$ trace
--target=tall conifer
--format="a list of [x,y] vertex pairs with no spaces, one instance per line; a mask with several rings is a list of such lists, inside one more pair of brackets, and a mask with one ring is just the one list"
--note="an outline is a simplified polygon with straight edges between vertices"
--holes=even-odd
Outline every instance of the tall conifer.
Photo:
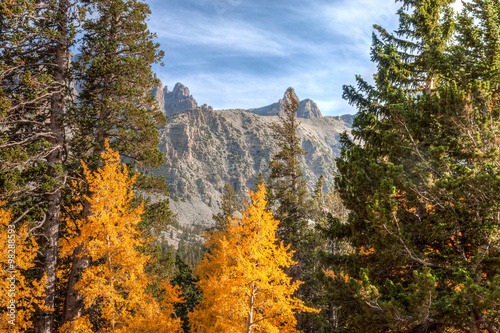
[[[336,264],[328,274],[334,301],[340,308],[339,326],[345,330],[357,332],[498,332],[500,323],[497,310],[499,286],[497,261],[500,254],[500,246],[496,236],[500,230],[498,215],[500,203],[499,178],[500,105],[497,98],[498,86],[490,84],[498,80],[498,76],[484,68],[484,54],[497,57],[498,33],[494,39],[486,28],[488,20],[498,21],[498,1],[473,1],[459,21],[457,31],[453,36],[455,23],[448,0],[424,1],[402,1],[403,7],[399,12],[400,26],[393,36],[378,26],[372,49],[372,58],[378,65],[374,87],[358,77],[358,88],[345,87],[344,96],[360,110],[355,119],[353,132],[356,142],[344,137],[342,155],[337,161],[339,175],[336,180],[336,188],[350,213],[346,226],[338,223],[331,229],[337,240],[348,239],[355,252],[336,256]],[[467,19],[472,13],[477,19]]]
[[63,167],[68,154],[66,143],[68,132],[65,119],[70,95],[70,68],[69,49],[72,45],[75,32],[72,23],[75,6],[68,0],[53,1],[2,1],[0,5],[0,43],[2,47],[0,51],[0,126],[2,133],[0,140],[0,186],[1,190],[0,199],[7,199],[15,217],[23,216],[23,223],[29,223],[31,232],[37,237],[40,247],[38,262],[39,281],[44,281],[45,294],[44,299],[46,307],[38,307],[35,317],[35,331],[40,332],[52,332],[56,291],[56,273],[58,257],[59,219],[62,195],[61,190],[65,185],[67,175]]
[[[301,166],[301,157],[307,153],[302,150],[300,143],[301,142],[297,132],[300,123],[297,118],[297,113],[299,106],[299,102],[293,88],[289,88],[285,94],[285,103],[279,115],[280,122],[272,124],[273,136],[277,142],[280,150],[273,158],[270,162],[270,173],[269,180],[272,191],[272,201],[276,203],[277,207],[274,213],[275,217],[280,222],[277,231],[277,236],[293,249],[296,251],[296,255],[300,254],[298,247],[306,226],[306,211],[305,206],[307,191],[305,184],[305,180]],[[301,279],[301,260],[296,257],[294,258],[299,261],[299,265],[291,269],[291,273],[294,278]]]
[[[73,169],[79,173],[79,161],[85,161],[89,167],[94,170],[103,164],[99,154],[103,151],[105,140],[109,140],[112,147],[118,151],[120,155],[140,167],[158,166],[164,160],[158,148],[159,136],[156,127],[165,124],[165,117],[151,93],[156,82],[151,71],[151,64],[160,61],[163,55],[154,39],[155,35],[148,30],[146,20],[150,13],[149,6],[141,1],[133,0],[111,0],[101,1],[85,0],[84,3],[92,15],[83,22],[83,36],[79,49],[80,53],[74,60],[74,75],[79,92],[69,117],[72,128],[74,132],[70,144],[72,153]],[[85,254],[84,243],[76,247],[66,293],[63,317],[63,323],[82,315],[83,299],[75,288],[79,274],[89,265],[89,259]],[[91,210],[90,202],[86,200],[82,211],[83,217],[88,217]],[[169,211],[167,201],[155,204],[156,208]],[[141,183],[150,187],[153,182],[149,181],[143,175]]]
[[[301,147],[301,140],[298,135],[298,130],[300,123],[297,114],[300,103],[292,87],[285,92],[284,103],[279,115],[280,122],[272,124],[273,135],[280,149],[270,162],[270,173],[268,181],[269,187],[268,196],[271,202],[270,207],[274,207],[274,216],[279,222],[277,235],[285,244],[290,246],[295,251],[294,256],[296,264],[287,269],[287,273],[292,279],[304,281],[297,291],[297,296],[303,300],[307,306],[319,306],[318,300],[321,293],[321,286],[316,278],[317,260],[315,250],[323,241],[310,222],[315,219],[313,208],[316,204],[311,199],[306,186],[306,181],[302,169],[302,158],[307,153]],[[298,329],[305,332],[317,332],[321,324],[321,314],[314,312],[307,313],[297,313]]]
[[229,222],[229,217],[233,217],[233,214],[241,209],[241,205],[238,201],[236,194],[232,186],[228,183],[226,183],[222,195],[220,207],[222,211],[217,214],[213,214],[212,218],[215,222],[215,226],[209,231],[223,231]]

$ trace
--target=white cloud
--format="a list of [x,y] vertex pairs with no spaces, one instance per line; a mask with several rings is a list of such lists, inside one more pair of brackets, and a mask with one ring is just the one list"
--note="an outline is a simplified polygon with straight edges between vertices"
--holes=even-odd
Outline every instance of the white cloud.
[[322,4],[311,9],[317,13],[318,18],[329,31],[329,33],[334,34],[348,38],[348,44],[355,47],[371,45],[371,37],[373,30],[373,25],[377,24],[389,30],[396,28],[397,22],[396,11],[400,8],[401,4],[385,0],[359,0],[355,1],[342,1]]

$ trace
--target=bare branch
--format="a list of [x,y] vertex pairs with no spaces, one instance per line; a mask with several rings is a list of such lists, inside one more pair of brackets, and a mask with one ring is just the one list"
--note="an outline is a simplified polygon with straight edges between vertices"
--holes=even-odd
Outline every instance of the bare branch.
[[15,221],[11,222],[11,224],[15,225],[25,217],[33,208],[32,206],[31,208],[30,208],[21,214],[22,215],[18,217]]

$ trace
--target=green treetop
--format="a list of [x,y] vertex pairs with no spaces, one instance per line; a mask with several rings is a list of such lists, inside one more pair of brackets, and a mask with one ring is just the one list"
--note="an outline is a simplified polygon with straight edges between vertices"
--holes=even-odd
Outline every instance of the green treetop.
[[226,183],[223,192],[220,206],[221,210],[218,214],[214,214],[212,217],[215,222],[215,226],[209,231],[223,231],[229,223],[229,219],[227,218],[232,218],[234,213],[240,211],[242,207],[232,186],[228,183]]
[[85,20],[83,24],[84,35],[79,48],[80,53],[75,63],[75,78],[80,86],[81,92],[78,96],[72,118],[76,131],[72,141],[72,149],[79,154],[75,158],[81,159],[98,158],[104,146],[105,139],[111,139],[110,143],[113,148],[119,151],[122,156],[127,157],[145,166],[158,166],[163,160],[158,148],[159,138],[156,127],[165,124],[165,117],[151,93],[156,84],[151,69],[151,64],[160,62],[164,52],[159,51],[159,44],[154,42],[155,35],[147,29],[146,18],[151,13],[147,4],[137,0],[110,0],[100,1],[86,0],[85,3],[94,16]]
[[273,136],[277,142],[280,150],[270,161],[270,173],[269,180],[271,184],[273,195],[271,200],[277,204],[277,208],[274,215],[280,222],[277,232],[278,237],[284,241],[287,245],[292,243],[292,248],[296,249],[297,243],[301,235],[301,231],[304,227],[304,221],[306,214],[304,208],[304,204],[306,200],[307,192],[305,185],[305,180],[301,166],[301,157],[306,154],[301,147],[301,142],[297,132],[300,123],[297,118],[297,113],[299,106],[299,102],[293,88],[289,88],[285,94],[285,103],[279,115],[280,123],[272,123]]
[[[164,161],[159,149],[159,135],[156,127],[165,124],[165,117],[150,92],[157,83],[151,70],[151,65],[160,61],[163,55],[158,44],[154,42],[155,35],[148,30],[146,20],[151,11],[146,3],[136,0],[83,0],[90,15],[83,20],[82,27],[83,34],[73,66],[73,73],[79,92],[69,113],[68,118],[73,131],[69,146],[72,153],[70,162],[74,177],[78,178],[81,173],[80,163],[84,161],[90,169],[96,170],[102,164],[101,153],[104,149],[104,144],[108,139],[111,147],[135,166],[144,168],[157,166]],[[172,221],[168,200],[157,202],[151,205],[148,195],[153,191],[167,193],[163,178],[142,176],[136,186],[146,198],[146,213],[143,217],[142,231],[148,235],[150,228],[160,229]],[[63,322],[69,322],[82,315],[83,297],[74,289],[82,270],[91,264],[85,253],[85,244],[80,244],[73,255],[63,314]],[[89,201],[84,199],[83,220],[89,216],[91,209]],[[159,252],[150,249],[152,255]],[[151,274],[157,270],[148,270]]]

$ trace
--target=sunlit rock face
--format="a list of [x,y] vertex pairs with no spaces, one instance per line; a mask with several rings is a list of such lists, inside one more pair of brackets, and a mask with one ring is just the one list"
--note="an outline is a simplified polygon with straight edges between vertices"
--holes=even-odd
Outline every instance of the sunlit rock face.
[[173,91],[169,91],[167,85],[163,89],[163,100],[165,112],[166,115],[169,116],[176,113],[188,110],[194,110],[198,105],[196,101],[190,93],[188,88],[181,83],[177,83],[174,88]]
[[[185,225],[202,224],[207,225],[212,223],[211,215],[219,211],[219,204],[224,185],[228,183],[243,196],[246,191],[256,189],[256,179],[260,172],[267,177],[269,161],[278,151],[278,146],[272,135],[270,124],[278,121],[279,106],[283,105],[284,98],[277,103],[263,108],[247,110],[240,109],[216,110],[205,105],[198,107],[194,101],[186,110],[170,113],[166,126],[160,129],[160,148],[165,158],[165,164],[152,172],[164,176],[170,189],[171,205],[180,222]],[[301,102],[301,117],[298,132],[303,150],[308,152],[302,159],[304,173],[308,181],[308,186],[311,190],[321,175],[325,176],[325,190],[332,186],[336,169],[335,159],[340,153],[339,137],[342,132],[350,133],[352,119],[348,117],[322,117],[319,109],[313,101],[307,99]],[[165,96],[172,94],[192,98],[187,88],[178,84],[170,94],[165,87]],[[165,99],[166,111],[168,115],[167,100]],[[180,98],[175,105],[181,105]]]
[[[162,111],[165,112],[164,91],[161,81],[160,80],[158,85],[154,87],[152,94],[155,98],[158,103],[159,106]],[[154,74],[154,79],[158,79],[156,74]]]

